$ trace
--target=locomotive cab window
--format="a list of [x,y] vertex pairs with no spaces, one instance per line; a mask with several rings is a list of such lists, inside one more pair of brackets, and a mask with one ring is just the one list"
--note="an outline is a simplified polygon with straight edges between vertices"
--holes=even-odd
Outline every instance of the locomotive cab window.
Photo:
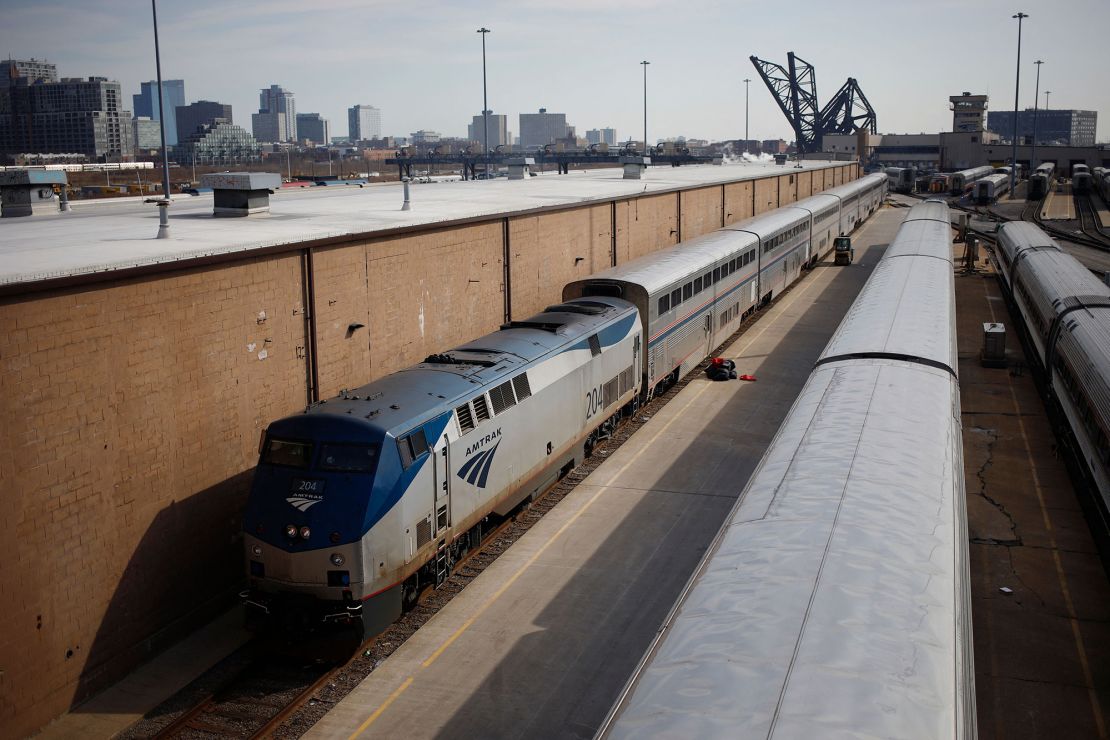
[[377,445],[353,444],[322,444],[320,458],[318,467],[323,470],[343,472],[370,472],[374,469],[378,456],[379,449]]
[[309,468],[312,456],[312,443],[274,438],[268,438],[262,454],[262,463],[297,468]]
[[398,448],[404,469],[408,469],[422,455],[428,452],[428,446],[423,429],[418,429],[398,439]]

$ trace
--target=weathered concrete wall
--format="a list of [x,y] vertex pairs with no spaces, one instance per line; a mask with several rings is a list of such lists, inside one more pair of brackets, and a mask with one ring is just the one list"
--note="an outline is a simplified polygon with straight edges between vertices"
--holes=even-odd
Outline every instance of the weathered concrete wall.
[[641,256],[678,243],[678,202],[674,194],[661,194],[640,197],[633,200],[618,203],[618,224],[626,225],[627,232],[620,235],[620,241],[628,244],[618,243],[618,263]]
[[681,240],[688,240],[722,227],[723,186],[717,186],[679,192],[681,203]]
[[[270,421],[303,408],[308,398],[332,396],[496,328],[508,313],[520,319],[560,300],[562,283],[665,247],[737,221],[778,206],[783,172],[757,182],[748,181],[428,229],[395,236],[246,258],[137,278],[102,275],[97,283],[6,298],[0,307],[0,505],[7,515],[9,537],[0,539],[0,597],[6,607],[0,638],[0,735],[23,736],[118,677],[216,609],[226,607],[241,580],[240,518],[261,432]],[[814,174],[813,191],[856,177],[854,163]]]
[[269,421],[305,405],[305,371],[296,349],[305,345],[300,258],[294,253],[96,288],[42,295],[0,307],[0,506],[6,514],[9,536],[0,539],[0,597],[4,605],[4,628],[0,633],[0,722],[6,737],[22,737],[120,674],[144,656],[143,641],[168,630],[183,616],[194,617],[216,598],[225,609],[226,598],[241,581],[240,520],[251,458],[256,456],[259,433]]
[[563,285],[607,268],[613,264],[612,218],[614,205],[610,203],[551,213],[509,218],[509,233],[512,297],[512,319],[523,319],[561,301]]
[[728,225],[751,218],[755,215],[754,208],[754,200],[755,184],[751,181],[728,184],[724,186],[725,196],[725,224]]
[[778,198],[779,196],[778,177],[770,177],[754,181],[754,196],[753,200],[754,210],[754,215],[759,215],[775,209],[779,207]]

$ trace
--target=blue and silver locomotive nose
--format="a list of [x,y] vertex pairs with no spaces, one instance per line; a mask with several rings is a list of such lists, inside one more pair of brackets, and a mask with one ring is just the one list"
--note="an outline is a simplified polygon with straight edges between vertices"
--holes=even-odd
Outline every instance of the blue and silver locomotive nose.
[[275,421],[266,431],[244,518],[247,571],[251,585],[248,602],[269,614],[282,607],[270,601],[270,595],[298,596],[313,600],[329,614],[344,615],[346,608],[333,608],[326,605],[349,605],[352,611],[360,608],[361,600],[372,590],[373,566],[366,566],[366,524],[387,508],[398,476],[397,466],[380,458],[385,434],[364,421],[331,414],[309,414]]

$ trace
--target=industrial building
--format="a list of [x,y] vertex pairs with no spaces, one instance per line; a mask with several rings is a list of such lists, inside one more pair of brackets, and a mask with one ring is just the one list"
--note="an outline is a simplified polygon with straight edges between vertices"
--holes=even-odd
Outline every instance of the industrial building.
[[381,138],[381,110],[373,106],[360,104],[348,108],[348,121],[349,129],[348,140],[352,143],[360,141]]
[[[1032,143],[1035,131],[1037,145],[1058,145],[1078,147],[1091,147],[1095,145],[1097,121],[1097,111],[1084,110],[1039,109],[1028,108],[1018,112],[1018,143]],[[987,128],[999,136],[1004,143],[1012,143],[1014,128],[1014,111],[991,111],[987,116]]]
[[[162,99],[169,114],[163,117],[159,106],[158,83],[154,80],[140,83],[141,92],[132,96],[133,100],[133,113],[136,118],[144,117],[157,121],[164,122],[166,134],[166,143],[170,146],[177,145],[179,138],[176,111],[179,107],[185,106],[185,80],[162,80]],[[183,130],[182,134],[187,135],[195,126]]]

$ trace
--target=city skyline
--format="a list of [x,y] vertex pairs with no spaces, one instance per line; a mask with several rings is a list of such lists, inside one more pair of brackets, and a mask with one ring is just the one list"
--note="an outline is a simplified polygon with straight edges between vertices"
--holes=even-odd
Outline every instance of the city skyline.
[[[332,17],[344,28],[404,27],[409,12],[340,0],[313,11],[289,0],[229,6],[200,0],[188,5],[165,4],[158,6],[163,78],[186,80],[189,101],[219,100],[245,111],[256,110],[258,90],[274,83],[298,92],[296,107],[317,112],[332,123],[333,135],[343,136],[347,109],[360,101],[381,109],[387,125],[382,135],[406,136],[423,128],[462,138],[475,109],[481,111],[481,47],[475,31],[485,17],[500,18],[487,38],[490,108],[513,119],[543,107],[566,114],[580,132],[611,125],[625,136],[643,130],[642,58],[652,61],[648,74],[648,134],[650,140],[679,136],[716,140],[743,137],[744,77],[751,77],[751,139],[792,138],[790,127],[747,59],[750,54],[783,64],[789,49],[816,66],[819,98],[822,105],[848,76],[856,77],[878,113],[880,133],[938,132],[949,128],[948,96],[966,90],[990,95],[990,110],[1013,110],[1016,25],[1009,17],[1019,8],[993,0],[971,7],[948,0],[925,6],[895,6],[872,18],[865,32],[827,33],[827,29],[855,17],[850,11],[804,0],[797,15],[807,20],[785,25],[776,8],[702,0],[682,5],[682,17],[691,24],[690,38],[675,37],[673,24],[658,22],[673,7],[670,3],[605,0],[595,3],[530,0],[518,5],[491,1],[476,9],[439,4],[422,21],[419,41],[375,33],[373,43],[348,44],[339,37],[316,47],[304,39],[304,29]],[[149,6],[114,0],[83,8],[46,0],[38,5],[6,8],[9,27],[20,30],[2,52],[14,58],[46,59],[57,65],[60,77],[104,76],[119,81],[125,97],[140,92],[139,84],[155,76]],[[1110,27],[1110,5],[1090,0],[1072,0],[1038,14],[1034,7],[1023,28],[1021,107],[1033,106],[1034,59],[1044,59],[1040,91],[1052,90],[1052,108],[1110,111],[1110,93],[1097,79],[1101,30]],[[963,55],[948,54],[943,40],[963,27],[982,32],[985,42]],[[1095,139],[1110,139],[1104,114]]]

